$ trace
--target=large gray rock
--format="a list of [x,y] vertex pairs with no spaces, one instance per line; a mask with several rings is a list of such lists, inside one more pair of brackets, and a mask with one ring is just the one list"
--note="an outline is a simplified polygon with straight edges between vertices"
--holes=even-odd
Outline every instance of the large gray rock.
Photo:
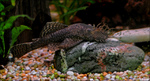
[[119,42],[112,41],[108,41],[105,43],[87,42],[83,42],[73,48],[69,49],[70,50],[64,51],[60,50],[56,52],[54,59],[55,59],[55,68],[60,71],[63,72],[65,72],[69,70],[75,71],[79,73],[86,73],[90,72],[95,73],[106,71],[112,71],[110,72],[117,71],[134,70],[141,64],[144,59],[144,55],[145,53],[141,49],[137,47],[132,45]]

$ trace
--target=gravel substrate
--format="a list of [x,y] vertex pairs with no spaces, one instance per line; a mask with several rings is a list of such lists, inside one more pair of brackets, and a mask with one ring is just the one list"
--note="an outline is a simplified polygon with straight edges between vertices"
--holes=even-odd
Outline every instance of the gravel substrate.
[[63,81],[61,80],[70,81],[101,81],[99,80],[108,81],[129,81],[149,81],[150,79],[150,62],[148,61],[150,58],[149,56],[150,54],[148,54],[145,56],[145,60],[137,70],[133,71],[127,70],[123,72],[112,72],[94,73],[80,74],[72,72],[73,71],[68,71],[68,72],[64,74],[59,71],[56,70],[51,62],[53,59],[54,55],[52,51],[47,52],[47,48],[46,47],[41,49],[40,48],[32,51],[30,52],[18,59],[17,60],[16,58],[14,63],[10,63],[6,66],[4,70],[0,70],[0,81],[3,80],[8,80],[21,81],[19,80],[26,81],[32,80],[49,81]]

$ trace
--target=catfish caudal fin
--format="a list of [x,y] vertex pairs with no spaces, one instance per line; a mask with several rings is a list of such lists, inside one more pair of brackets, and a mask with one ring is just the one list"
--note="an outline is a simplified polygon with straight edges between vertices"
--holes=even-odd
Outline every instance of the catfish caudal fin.
[[29,43],[24,43],[18,44],[16,45],[11,48],[11,52],[13,55],[13,56],[18,58],[24,55],[28,52],[32,50],[31,46],[31,42]]

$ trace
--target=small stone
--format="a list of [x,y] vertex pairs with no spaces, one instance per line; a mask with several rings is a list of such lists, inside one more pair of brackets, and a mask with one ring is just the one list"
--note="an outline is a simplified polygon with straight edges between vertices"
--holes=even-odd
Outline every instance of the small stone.
[[59,77],[61,78],[65,78],[67,76],[64,74],[60,74]]
[[123,74],[123,72],[117,72],[116,75],[122,76]]
[[88,80],[87,77],[84,77],[80,80],[83,81],[87,81]]
[[110,76],[113,78],[111,79],[115,79],[115,75]]
[[99,77],[100,75],[101,74],[95,73],[94,76]]
[[26,75],[27,74],[31,72],[28,70],[25,71]]
[[71,76],[67,76],[67,79],[71,79]]
[[57,79],[57,81],[62,81],[59,76]]
[[67,71],[67,75],[73,76],[74,74],[74,72],[72,71]]
[[112,78],[109,80],[114,81],[115,81],[115,78]]
[[22,78],[23,77],[27,75],[24,73],[21,74]]
[[43,50],[39,50],[39,53],[43,53]]
[[106,76],[108,73],[107,72],[103,72],[103,76]]
[[30,59],[24,58],[23,61],[28,61]]
[[26,70],[31,70],[30,67],[26,66],[25,69]]
[[55,79],[56,78],[58,77],[58,73],[56,71],[54,74]]
[[44,72],[43,71],[42,76],[46,76],[47,74],[48,73]]
[[88,76],[91,78],[95,77],[94,76],[94,75],[90,73]]
[[59,70],[58,72],[57,72],[59,76],[61,73]]
[[8,62],[7,66],[12,66],[13,64],[13,62]]
[[70,81],[72,80],[67,78],[66,81]]
[[34,53],[34,56],[38,56],[38,53]]
[[2,74],[0,74],[0,78],[2,78]]
[[8,67],[9,72],[12,72],[10,73],[14,72],[15,68],[11,66],[12,67]]
[[97,79],[93,80],[96,81],[100,81]]
[[53,81],[59,81],[57,79],[53,79]]
[[108,73],[105,77],[109,79],[110,79],[111,75],[109,74]]
[[21,60],[16,60],[15,64],[18,65],[22,64],[21,63]]
[[37,73],[34,69],[31,73],[31,74],[35,75]]
[[37,70],[39,70],[39,68],[34,69]]
[[94,79],[92,78],[88,79],[91,81],[94,81]]
[[24,65],[27,65],[28,63],[28,61],[23,62]]

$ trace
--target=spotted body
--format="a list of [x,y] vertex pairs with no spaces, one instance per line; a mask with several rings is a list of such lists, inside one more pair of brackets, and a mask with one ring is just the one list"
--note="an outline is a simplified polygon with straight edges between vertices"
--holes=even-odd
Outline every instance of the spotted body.
[[[21,50],[17,50],[21,48],[16,48],[20,46],[18,45],[13,47],[11,53],[12,51],[12,53],[15,57],[19,57],[30,51],[38,48],[41,47],[45,46],[49,44],[57,44],[56,48],[57,47],[59,49],[69,48],[74,46],[82,41],[92,41],[101,42],[105,42],[105,41],[108,37],[107,33],[106,32],[101,30],[101,28],[94,28],[91,26],[81,23],[76,23],[78,24],[73,24],[67,27],[54,32],[50,34],[43,34],[43,37],[39,38],[38,40],[31,43],[25,45],[24,43],[24,46],[27,50],[28,48],[28,50],[20,52],[16,52],[18,51],[22,51]],[[16,49],[14,49],[15,47]]]

